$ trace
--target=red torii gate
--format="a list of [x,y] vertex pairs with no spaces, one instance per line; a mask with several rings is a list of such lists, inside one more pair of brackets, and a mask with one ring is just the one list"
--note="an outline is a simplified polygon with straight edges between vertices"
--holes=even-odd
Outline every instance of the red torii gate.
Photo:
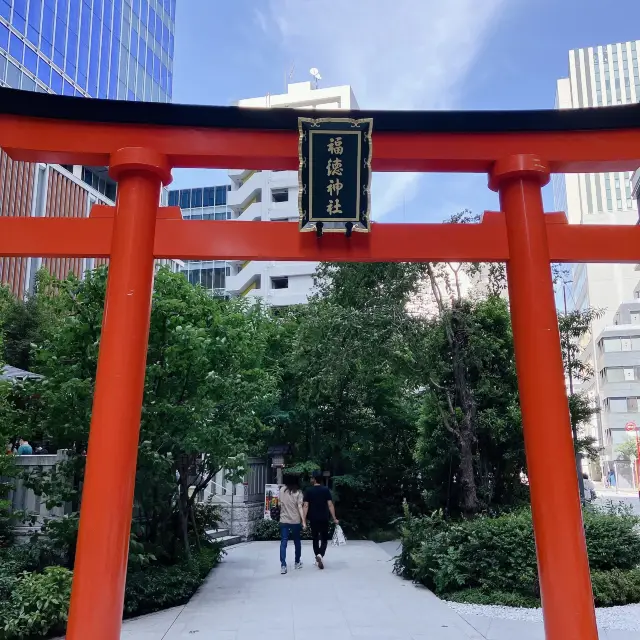
[[[597,635],[550,268],[550,262],[640,262],[640,226],[569,226],[563,212],[544,215],[541,190],[553,172],[634,171],[640,164],[640,105],[585,110],[513,112],[323,112],[328,117],[372,117],[374,122],[373,169],[379,171],[483,172],[489,175],[489,187],[499,193],[501,212],[485,214],[481,224],[375,224],[371,234],[329,235],[300,234],[295,223],[183,221],[178,207],[158,207],[161,185],[171,182],[171,169],[181,167],[297,170],[298,166],[297,115],[295,110],[255,110],[91,100],[0,89],[0,146],[15,160],[107,166],[119,185],[116,208],[95,207],[88,219],[0,217],[0,256],[73,257],[110,257],[110,266],[96,382],[67,639],[72,640],[118,640],[121,624],[155,258],[254,260],[361,261],[506,261],[546,636],[551,640],[597,640]],[[102,500],[107,486],[110,508]]]

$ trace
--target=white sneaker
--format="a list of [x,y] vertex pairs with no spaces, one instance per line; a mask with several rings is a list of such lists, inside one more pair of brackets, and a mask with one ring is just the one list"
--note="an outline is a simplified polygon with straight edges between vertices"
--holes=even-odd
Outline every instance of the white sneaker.
[[301,562],[299,562],[295,564],[295,569],[298,570],[303,568],[303,563]]
[[284,565],[282,565],[281,568],[281,575],[283,575],[287,574],[287,567]]
[[316,564],[320,570],[324,569],[323,559],[321,555],[319,554],[317,555],[316,556]]

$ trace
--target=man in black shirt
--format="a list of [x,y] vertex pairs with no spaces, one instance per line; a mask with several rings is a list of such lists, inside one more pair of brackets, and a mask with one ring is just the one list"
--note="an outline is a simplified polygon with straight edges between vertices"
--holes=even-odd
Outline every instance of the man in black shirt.
[[336,525],[338,523],[330,490],[320,483],[320,472],[314,472],[312,479],[312,486],[305,491],[303,507],[304,518],[310,523],[312,533],[314,554],[316,558],[316,563],[319,569],[324,569],[323,558],[327,548],[329,532],[329,523],[330,517]]

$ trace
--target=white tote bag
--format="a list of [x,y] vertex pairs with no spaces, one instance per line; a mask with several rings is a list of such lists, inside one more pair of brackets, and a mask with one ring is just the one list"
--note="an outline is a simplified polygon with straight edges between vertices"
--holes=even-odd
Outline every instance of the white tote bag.
[[340,525],[336,525],[335,528],[332,540],[332,546],[341,546],[346,545],[346,538],[342,529]]

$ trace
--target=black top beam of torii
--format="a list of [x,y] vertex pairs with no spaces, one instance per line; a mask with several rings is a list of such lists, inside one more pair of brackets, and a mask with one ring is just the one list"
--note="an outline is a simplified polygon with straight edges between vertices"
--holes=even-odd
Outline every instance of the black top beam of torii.
[[[300,110],[288,108],[252,108],[229,106],[209,106],[94,99],[39,93],[0,87],[0,114],[28,117],[91,122],[202,128],[214,128],[277,131],[297,131]],[[571,109],[484,111],[346,110],[323,110],[317,114],[327,118],[374,118],[375,132],[396,133],[468,133],[559,132],[630,129],[640,128],[640,103],[606,107]],[[309,111],[303,110],[308,117]]]

